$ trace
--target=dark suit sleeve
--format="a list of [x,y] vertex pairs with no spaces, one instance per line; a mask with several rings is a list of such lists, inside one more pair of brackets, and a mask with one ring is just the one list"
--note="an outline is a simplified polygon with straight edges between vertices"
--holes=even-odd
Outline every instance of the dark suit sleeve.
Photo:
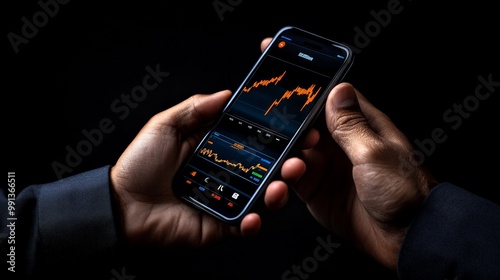
[[[15,208],[16,220],[9,219],[9,214],[6,208],[0,210],[2,217],[0,224],[8,223],[2,226],[1,231],[2,256],[6,256],[13,248],[15,252],[15,275],[20,276],[39,275],[43,274],[52,275],[62,274],[72,278],[86,274],[94,270],[106,269],[109,275],[112,265],[107,260],[116,253],[118,239],[109,182],[109,165],[64,179],[50,183],[30,186],[18,193],[15,200]],[[3,262],[3,271],[7,271],[14,263]],[[15,233],[15,244],[9,244],[7,237]],[[14,231],[6,226],[10,223],[15,223]],[[1,199],[7,200],[5,193]]]
[[424,202],[419,212],[411,224],[407,233],[400,252],[398,267],[398,273],[401,279],[500,279],[500,206],[488,200],[448,183],[443,183],[434,188]]

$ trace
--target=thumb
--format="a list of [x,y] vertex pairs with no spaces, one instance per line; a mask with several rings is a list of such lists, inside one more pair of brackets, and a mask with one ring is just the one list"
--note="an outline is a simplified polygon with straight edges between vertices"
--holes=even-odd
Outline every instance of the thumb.
[[174,128],[182,135],[197,130],[202,126],[207,124],[214,120],[221,110],[231,95],[231,91],[227,90],[223,90],[212,94],[196,94],[176,105],[158,114],[157,119],[163,125]]
[[360,163],[367,158],[365,154],[375,150],[381,144],[381,140],[379,136],[370,125],[370,121],[364,113],[359,102],[365,102],[361,95],[357,93],[356,89],[350,83],[341,83],[332,89],[328,97],[325,109],[326,113],[326,123],[329,131],[334,139],[344,151],[354,165]]

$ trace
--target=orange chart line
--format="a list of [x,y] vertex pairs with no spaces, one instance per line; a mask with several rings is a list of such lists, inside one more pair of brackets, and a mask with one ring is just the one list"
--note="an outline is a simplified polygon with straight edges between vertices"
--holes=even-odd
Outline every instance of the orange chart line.
[[316,86],[317,85],[313,84],[308,88],[306,89],[298,86],[294,89],[285,91],[285,92],[279,100],[277,99],[274,101],[272,103],[265,113],[264,115],[267,115],[272,108],[279,105],[284,99],[290,99],[290,97],[294,95],[292,94],[297,94],[297,96],[303,95],[307,95],[307,98],[300,110],[301,111],[309,104],[314,100],[321,89],[321,87],[317,89],[315,93],[314,90]]
[[[314,101],[321,88],[320,88],[314,92],[316,85],[312,84],[308,89],[297,86],[295,89],[286,91],[278,101],[278,99],[274,100],[270,106],[264,114],[267,115],[272,108],[277,106],[285,99],[290,99],[295,93],[298,96],[303,95],[307,95],[307,98],[300,110],[301,111],[309,104]],[[286,70],[279,76],[277,76],[270,79],[266,79],[254,82],[251,86],[243,88],[243,92],[248,92],[255,88],[262,86],[267,86],[271,84],[277,85],[282,79],[286,73]]]
[[245,92],[249,92],[251,89],[256,88],[260,86],[267,86],[272,83],[275,85],[283,78],[286,73],[286,71],[284,71],[280,76],[274,77],[270,79],[266,80],[262,80],[257,82],[255,82],[249,87],[244,87],[243,90]]
[[248,167],[244,167],[242,163],[233,163],[228,160],[224,159],[220,159],[218,158],[218,154],[214,152],[213,151],[212,149],[204,148],[199,153],[209,158],[213,158],[214,161],[218,163],[223,163],[229,166],[236,167],[243,171],[243,172],[247,173],[251,170],[257,169],[258,168],[267,171],[267,169],[261,166],[260,163],[256,165]]

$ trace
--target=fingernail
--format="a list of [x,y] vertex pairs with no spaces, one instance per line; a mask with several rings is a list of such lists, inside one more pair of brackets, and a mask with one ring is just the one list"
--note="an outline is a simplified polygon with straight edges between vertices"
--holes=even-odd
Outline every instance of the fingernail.
[[352,87],[350,86],[343,86],[342,88],[336,89],[336,92],[334,93],[333,102],[334,106],[338,108],[346,108],[354,106],[356,103],[356,95]]

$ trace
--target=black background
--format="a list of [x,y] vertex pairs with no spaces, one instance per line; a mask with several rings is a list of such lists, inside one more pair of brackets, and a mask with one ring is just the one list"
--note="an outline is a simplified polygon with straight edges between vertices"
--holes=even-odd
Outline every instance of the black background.
[[[440,181],[451,181],[484,197],[499,202],[499,179],[498,92],[500,87],[470,112],[456,130],[443,119],[443,113],[454,106],[474,99],[475,88],[479,85],[478,76],[500,81],[498,50],[498,10],[492,1],[441,3],[434,1],[400,0],[400,13],[390,15],[384,24],[376,23],[374,13],[385,9],[395,0],[373,1],[208,1],[101,2],[95,1],[72,1],[59,7],[59,12],[15,53],[7,35],[11,32],[20,35],[24,16],[31,20],[34,13],[42,10],[36,1],[10,1],[2,7],[4,45],[2,101],[5,113],[3,138],[8,171],[15,171],[18,191],[28,184],[53,181],[58,178],[51,165],[55,161],[64,164],[68,146],[75,148],[84,138],[82,130],[96,129],[103,118],[110,118],[116,127],[70,172],[63,174],[68,176],[114,162],[139,130],[151,116],[194,94],[236,88],[260,54],[259,43],[265,37],[272,36],[284,25],[295,25],[357,48],[356,62],[345,80],[352,83],[395,122],[411,141],[428,139],[436,128],[444,130],[448,138],[425,155],[425,163]],[[300,202],[294,196],[282,211],[264,214],[264,226],[260,235],[253,238],[233,240],[195,251],[156,252],[138,250],[131,252],[125,270],[136,279],[174,278],[171,273],[210,279],[278,279],[294,265],[309,264],[315,248],[320,245],[317,238],[341,242],[314,222]],[[368,277],[396,278],[396,273],[387,270],[354,249],[349,243],[343,244],[308,274],[309,279],[364,279]],[[110,108],[112,102],[141,83],[148,65],[154,69],[157,64],[170,75],[122,120]],[[358,41],[356,29],[370,32],[369,41]],[[218,12],[213,3],[226,3],[231,9]],[[110,272],[106,279],[115,277]]]

